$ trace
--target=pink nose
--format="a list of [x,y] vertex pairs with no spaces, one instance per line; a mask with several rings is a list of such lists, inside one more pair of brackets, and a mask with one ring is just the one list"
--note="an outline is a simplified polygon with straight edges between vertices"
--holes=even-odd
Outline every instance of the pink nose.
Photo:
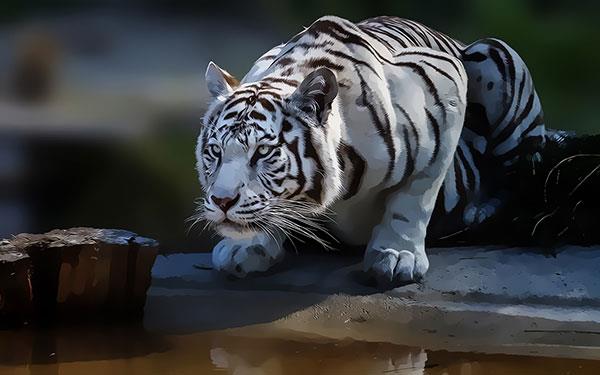
[[220,198],[213,195],[211,196],[211,200],[225,213],[234,205],[236,204],[240,197],[240,195],[239,194],[234,197],[224,197]]

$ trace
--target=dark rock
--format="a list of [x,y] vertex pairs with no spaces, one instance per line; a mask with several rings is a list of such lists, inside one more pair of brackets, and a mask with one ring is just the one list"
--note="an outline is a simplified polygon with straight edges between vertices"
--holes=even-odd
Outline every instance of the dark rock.
[[28,255],[13,248],[6,242],[2,241],[0,246],[0,328],[17,325],[21,324],[29,318],[31,314],[32,302],[31,277],[31,260]]
[[83,228],[73,228],[66,230],[54,230],[45,234],[20,234],[2,243],[0,251],[17,251],[27,254],[31,264],[30,274],[33,314],[34,321],[40,323],[50,323],[60,320],[124,320],[141,318],[146,297],[146,292],[151,282],[151,269],[158,251],[158,242],[123,230]]

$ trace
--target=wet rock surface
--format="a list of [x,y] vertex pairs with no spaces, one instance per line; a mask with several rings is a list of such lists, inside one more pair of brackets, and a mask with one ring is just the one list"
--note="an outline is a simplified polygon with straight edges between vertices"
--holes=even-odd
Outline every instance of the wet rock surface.
[[0,242],[0,311],[0,325],[10,326],[15,324],[31,322],[43,324],[61,321],[80,321],[112,319],[139,319],[143,312],[147,290],[151,282],[151,269],[158,252],[158,242],[125,230],[83,228],[74,228],[65,230],[56,230],[43,234],[19,234],[11,239]]
[[356,340],[415,345],[431,349],[588,358],[598,358],[600,353],[600,285],[598,274],[600,263],[600,247],[565,246],[557,249],[552,257],[537,248],[475,247],[429,249],[430,270],[421,283],[383,291],[365,283],[360,257],[332,253],[320,254],[291,254],[276,272],[241,280],[225,278],[210,268],[210,254],[181,254],[159,257],[153,269],[153,284],[150,290],[144,319],[147,329],[169,332],[192,332],[255,325],[259,335],[270,334],[286,337],[293,333],[336,340],[349,337]]

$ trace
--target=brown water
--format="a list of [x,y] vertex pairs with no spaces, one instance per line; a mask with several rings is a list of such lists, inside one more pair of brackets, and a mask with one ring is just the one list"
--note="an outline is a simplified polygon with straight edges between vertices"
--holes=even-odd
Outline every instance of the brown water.
[[424,350],[417,348],[380,343],[359,342],[350,340],[338,341],[300,338],[288,339],[265,338],[244,336],[244,329],[166,336],[147,333],[142,330],[123,330],[115,328],[61,330],[60,332],[48,331],[42,334],[28,331],[0,331],[0,374],[71,374],[75,375],[116,374],[252,374],[446,374],[474,375],[481,374],[545,374],[600,374],[600,361],[504,355],[493,355]]

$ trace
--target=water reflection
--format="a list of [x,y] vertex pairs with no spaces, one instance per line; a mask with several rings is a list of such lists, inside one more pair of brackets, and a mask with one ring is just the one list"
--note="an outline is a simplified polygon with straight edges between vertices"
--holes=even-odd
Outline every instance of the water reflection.
[[265,375],[286,373],[297,374],[369,374],[396,373],[416,375],[425,373],[427,358],[427,353],[419,348],[398,347],[375,343],[342,342],[310,344],[306,343],[281,341],[277,342],[258,341],[259,345],[246,339],[232,340],[210,349],[210,360],[216,368],[226,370],[231,374],[238,374]]
[[88,327],[81,326],[68,328],[40,328],[33,330],[28,329],[9,331],[0,331],[0,369],[4,366],[12,366],[31,365],[34,370],[37,364],[44,368],[53,367],[48,365],[70,362],[81,362],[105,360],[111,360],[145,356],[152,353],[165,352],[170,349],[168,341],[160,335],[149,333],[141,327],[108,326]]
[[87,375],[102,374],[195,374],[220,373],[240,375],[305,374],[435,374],[457,375],[498,374],[600,374],[600,363],[596,361],[582,360],[435,351],[426,351],[420,348],[388,344],[347,340],[335,341],[302,337],[283,338],[265,337],[268,333],[255,329],[240,329],[208,332],[185,335],[162,336],[139,329],[125,329],[116,327],[51,330],[45,332],[17,331],[0,332],[0,374],[25,375],[83,374]]

